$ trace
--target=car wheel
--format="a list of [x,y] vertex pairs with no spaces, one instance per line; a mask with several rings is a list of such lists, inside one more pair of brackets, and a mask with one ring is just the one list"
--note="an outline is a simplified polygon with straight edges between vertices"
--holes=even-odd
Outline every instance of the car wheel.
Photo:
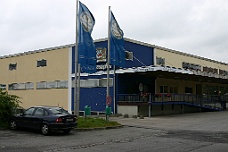
[[64,135],[65,134],[67,134],[72,130],[70,129],[65,129],[67,130],[63,130]]
[[17,129],[17,125],[15,121],[16,120],[11,120],[9,126],[10,129],[13,130]]
[[41,129],[41,133],[44,135],[46,135],[50,134],[50,130],[49,125],[45,124],[42,124]]

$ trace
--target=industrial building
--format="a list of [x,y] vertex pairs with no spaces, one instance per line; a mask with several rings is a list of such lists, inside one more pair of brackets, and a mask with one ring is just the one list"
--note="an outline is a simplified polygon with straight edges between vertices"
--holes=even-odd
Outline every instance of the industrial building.
[[[125,49],[126,63],[124,67],[115,67],[110,64],[110,81],[109,79],[111,101],[110,105],[113,113],[117,113],[133,115],[145,115],[147,116],[165,114],[204,111],[209,110],[222,110],[225,108],[221,105],[221,101],[227,101],[226,96],[228,92],[228,64],[211,59],[181,52],[163,47],[145,43],[127,38],[126,37],[124,47]],[[21,106],[25,108],[36,105],[51,105],[60,106],[66,109],[70,112],[74,112],[74,92],[75,48],[74,44],[54,47],[10,55],[0,56],[0,88],[6,90],[10,93],[21,97]],[[97,72],[92,74],[84,73],[80,73],[80,111],[84,111],[84,107],[87,105],[91,107],[91,111],[98,112],[104,112],[106,106],[107,66],[107,53],[108,43],[106,38],[95,40],[95,44],[97,52]]]

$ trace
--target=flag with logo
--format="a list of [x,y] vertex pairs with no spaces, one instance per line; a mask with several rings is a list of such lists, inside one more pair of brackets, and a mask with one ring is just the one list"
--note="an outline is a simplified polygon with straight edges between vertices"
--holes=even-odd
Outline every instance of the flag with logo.
[[92,39],[91,35],[95,22],[95,20],[92,14],[89,10],[84,4],[79,1],[79,10],[78,17],[79,21],[78,34],[78,61],[80,64],[81,68],[81,72],[92,73],[96,72],[96,49]]
[[110,64],[115,65],[120,67],[124,66],[125,62],[125,55],[124,44],[124,40],[123,36],[124,34],[120,27],[119,26],[112,12],[111,13],[110,20],[109,24],[110,24],[110,56]]

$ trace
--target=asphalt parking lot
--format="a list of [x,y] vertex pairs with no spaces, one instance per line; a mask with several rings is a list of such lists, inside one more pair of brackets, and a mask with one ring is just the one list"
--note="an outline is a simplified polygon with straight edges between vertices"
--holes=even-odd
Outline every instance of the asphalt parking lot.
[[159,151],[166,152],[228,152],[228,111],[224,111],[222,112],[197,113],[163,116],[158,116],[149,118],[147,117],[143,119],[135,118],[110,117],[110,120],[114,120],[119,122],[125,126],[121,128],[102,130],[79,131],[75,130],[69,134],[65,135],[58,133],[48,136],[42,136],[39,132],[24,130],[18,130],[14,131],[8,130],[0,130],[0,152],[70,152],[74,151],[81,152],[102,152],[100,151],[117,152],[121,151],[124,152],[155,152]]

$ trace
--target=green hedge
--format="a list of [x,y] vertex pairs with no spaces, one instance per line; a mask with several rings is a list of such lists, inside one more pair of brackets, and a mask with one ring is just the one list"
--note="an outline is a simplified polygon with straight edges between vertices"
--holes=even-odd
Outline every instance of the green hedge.
[[9,118],[11,117],[14,112],[19,106],[20,101],[18,96],[14,95],[12,95],[8,94],[8,92],[4,90],[0,89],[0,127],[2,128],[7,126]]

